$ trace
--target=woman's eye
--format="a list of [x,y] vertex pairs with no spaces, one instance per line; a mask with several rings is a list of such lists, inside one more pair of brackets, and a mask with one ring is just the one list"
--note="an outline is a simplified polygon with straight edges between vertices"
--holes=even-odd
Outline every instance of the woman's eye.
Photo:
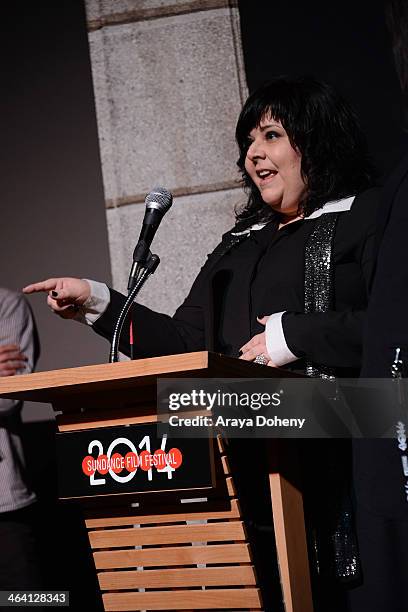
[[266,140],[273,140],[279,137],[279,134],[275,131],[272,130],[267,132],[266,131],[265,136]]

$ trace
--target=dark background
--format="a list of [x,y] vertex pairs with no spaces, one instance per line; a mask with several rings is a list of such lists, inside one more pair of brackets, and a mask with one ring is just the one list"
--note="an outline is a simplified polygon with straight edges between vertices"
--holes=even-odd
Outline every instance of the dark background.
[[[0,51],[2,84],[0,121],[1,145],[1,169],[0,284],[17,289],[30,282],[55,275],[72,275],[109,280],[110,272],[105,211],[83,0],[43,0],[39,2],[6,3],[2,8]],[[406,143],[402,130],[402,101],[395,72],[383,14],[383,2],[376,0],[291,1],[241,0],[239,4],[247,80],[251,91],[271,76],[282,74],[312,74],[337,86],[356,108],[367,135],[372,152],[381,170],[386,173],[395,163]],[[34,485],[40,497],[40,523],[42,550],[49,588],[70,589],[74,601],[71,610],[98,610],[97,589],[79,509],[74,505],[56,503],[54,427],[47,408],[31,408],[26,427],[28,461]],[[40,331],[42,352],[39,368],[44,370],[107,361],[107,343],[77,325],[51,316],[44,304],[44,296],[32,296],[31,300]]]
[[[110,269],[105,211],[84,6],[80,0],[43,0],[39,2],[13,2],[2,5],[0,47],[1,77],[0,125],[1,143],[1,174],[0,284],[17,290],[26,284],[52,276],[80,276],[110,280]],[[71,610],[100,610],[99,593],[80,508],[74,503],[59,504],[56,500],[55,427],[50,407],[31,404],[25,408],[26,455],[31,479],[40,501],[37,516],[41,556],[46,588],[71,590]],[[107,361],[108,343],[74,322],[66,322],[51,314],[45,304],[44,295],[30,297],[40,333],[41,357],[37,369],[46,370]]]
[[[18,290],[28,283],[54,276],[78,276],[110,280],[110,269],[105,211],[84,6],[80,0],[44,0],[40,2],[9,3],[2,8],[0,47],[1,69],[1,215],[0,238],[0,285]],[[42,294],[29,297],[40,331],[42,352],[37,369],[45,370],[107,361],[108,344],[74,322],[66,322],[50,314]],[[37,409],[34,418],[47,418],[48,411]]]
[[385,21],[384,2],[380,0],[340,0],[303,2],[299,0],[279,0],[275,1],[259,0],[255,3],[239,0],[245,66],[249,90],[253,90],[271,77],[283,74],[298,75],[311,75],[329,82],[336,87],[355,108],[367,137],[372,155],[381,173],[387,173],[398,160],[407,145],[407,136],[402,133],[403,121],[403,103],[394,66],[390,41]]

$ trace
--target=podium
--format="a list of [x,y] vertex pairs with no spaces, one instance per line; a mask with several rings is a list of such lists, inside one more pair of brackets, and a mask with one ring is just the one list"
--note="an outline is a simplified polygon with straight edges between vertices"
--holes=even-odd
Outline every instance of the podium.
[[[228,443],[219,437],[208,442],[211,479],[207,483],[205,468],[201,482],[173,489],[163,486],[158,490],[140,490],[129,481],[125,491],[101,493],[96,485],[91,493],[78,495],[83,506],[90,544],[106,611],[195,610],[264,610],[253,553],[228,455]],[[0,397],[51,403],[57,414],[58,435],[75,442],[79,435],[89,439],[101,457],[106,450],[99,438],[112,432],[155,426],[157,421],[156,392],[157,378],[270,378],[291,376],[288,372],[207,352],[192,353],[36,373],[0,379]],[[313,612],[301,492],[285,473],[284,456],[272,451],[269,469],[269,479],[276,545],[285,612]],[[269,440],[273,451],[279,441]],[[70,464],[63,468],[69,472]]]

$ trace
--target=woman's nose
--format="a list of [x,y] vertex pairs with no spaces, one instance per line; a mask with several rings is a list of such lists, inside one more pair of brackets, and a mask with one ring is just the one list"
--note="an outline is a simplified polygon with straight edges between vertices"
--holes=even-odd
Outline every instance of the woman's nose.
[[249,159],[254,160],[258,158],[265,158],[265,152],[263,146],[262,148],[262,143],[261,143],[257,141],[252,141],[247,151],[247,156]]

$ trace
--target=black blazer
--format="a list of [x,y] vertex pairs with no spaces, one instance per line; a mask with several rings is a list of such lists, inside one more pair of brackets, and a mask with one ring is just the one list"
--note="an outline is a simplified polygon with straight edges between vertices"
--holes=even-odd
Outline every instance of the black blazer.
[[[305,314],[301,311],[288,313],[284,316],[283,325],[286,342],[293,354],[333,367],[359,369],[361,364],[361,356],[363,321],[367,298],[367,289],[374,268],[373,247],[378,191],[368,190],[357,197],[350,211],[340,213],[334,241],[334,255],[337,260],[344,288],[346,274],[351,270],[354,285],[351,291],[347,290],[347,305],[340,295],[339,306],[327,312]],[[233,250],[229,259],[230,273],[239,276],[243,296],[249,286],[263,249],[256,241],[251,241],[251,248],[244,248],[243,242],[249,239],[246,235],[234,235],[245,228],[242,223],[225,234],[221,242],[209,256],[196,279],[185,301],[177,310],[173,317],[153,311],[136,303],[133,309],[136,357],[145,357],[203,350],[224,352],[219,340],[219,317],[224,308],[225,276],[225,262],[224,255]],[[95,332],[111,340],[113,326],[125,299],[122,295],[111,289],[111,302],[107,310],[94,325]],[[239,309],[239,327],[236,331],[239,340],[243,343],[250,339],[250,304],[244,297],[235,304],[233,309]],[[128,333],[129,324],[124,325],[120,350],[129,355]],[[312,230],[316,220],[303,221]],[[245,261],[241,260],[245,250]],[[301,289],[303,294],[303,279]]]

